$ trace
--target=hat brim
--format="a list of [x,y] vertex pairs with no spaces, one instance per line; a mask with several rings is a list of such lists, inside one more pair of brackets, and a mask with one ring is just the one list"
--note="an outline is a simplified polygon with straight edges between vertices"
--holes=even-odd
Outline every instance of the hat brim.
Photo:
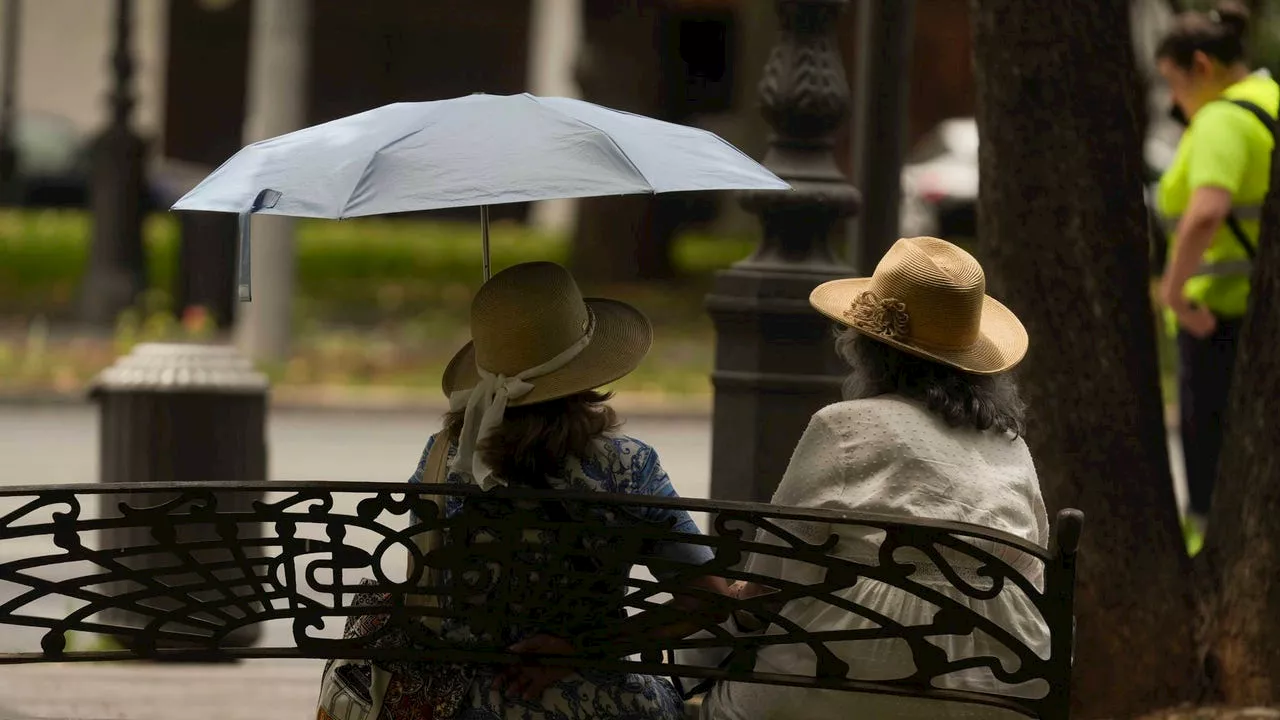
[[1029,339],[1026,330],[1014,313],[993,298],[984,296],[978,339],[972,346],[961,350],[926,349],[907,340],[882,336],[850,324],[843,314],[850,308],[852,300],[871,287],[871,278],[856,278],[831,281],[821,285],[810,295],[810,304],[823,315],[866,336],[916,356],[936,361],[971,374],[990,375],[1008,371],[1021,362],[1028,351]]
[[[530,380],[534,387],[530,393],[508,403],[514,407],[548,401],[605,386],[631,373],[647,354],[652,344],[652,327],[643,313],[627,304],[609,299],[585,298],[585,302],[595,316],[595,327],[590,341],[583,350],[563,367],[545,375]],[[481,381],[476,366],[473,343],[468,342],[452,359],[444,372],[442,387],[447,398],[457,391],[473,388]]]

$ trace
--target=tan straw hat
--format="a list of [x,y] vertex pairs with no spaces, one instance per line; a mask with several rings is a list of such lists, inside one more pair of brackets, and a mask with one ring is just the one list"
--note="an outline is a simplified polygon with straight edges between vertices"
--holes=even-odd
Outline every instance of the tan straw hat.
[[1011,369],[1022,360],[1028,349],[1028,334],[1018,318],[1003,305],[985,294],[985,275],[979,263],[967,252],[943,240],[927,237],[899,239],[880,261],[872,277],[831,281],[818,286],[810,296],[810,304],[823,314],[870,337],[917,356],[931,359],[973,374],[995,374]]
[[473,339],[454,356],[445,371],[442,385],[446,396],[476,387],[482,380],[479,367],[491,374],[512,378],[543,366],[552,366],[526,379],[533,388],[518,397],[513,395],[506,405],[514,406],[526,405],[563,397],[607,385],[633,371],[648,352],[653,338],[650,323],[639,310],[620,302],[604,299],[585,299],[567,269],[548,261],[515,265],[496,274],[479,289],[471,306],[471,330]]

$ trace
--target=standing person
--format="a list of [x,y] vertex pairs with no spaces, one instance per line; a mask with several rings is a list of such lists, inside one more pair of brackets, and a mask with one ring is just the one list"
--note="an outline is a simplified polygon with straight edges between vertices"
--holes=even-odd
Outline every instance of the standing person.
[[[1009,371],[1024,358],[1030,340],[1015,314],[985,294],[985,275],[976,260],[962,249],[936,238],[899,239],[880,262],[872,277],[830,281],[816,288],[809,301],[818,311],[844,326],[835,347],[850,367],[845,399],[816,412],[798,444],[772,502],[779,506],[846,510],[901,517],[964,522],[1006,532],[1043,546],[1048,542],[1048,520],[1032,455],[1022,437],[1025,409]],[[1007,719],[1022,717],[1012,711],[950,701],[721,681],[710,690],[703,708],[703,720],[755,720],[872,718],[900,720]],[[833,595],[867,613],[848,611],[818,596],[788,601],[766,635],[786,625],[811,633],[873,631],[881,617],[906,626],[928,625],[940,607],[908,591],[864,577]],[[920,553],[905,561],[917,568],[911,578],[954,601],[980,611],[1032,652],[1045,658],[1050,638],[1042,617],[1026,594],[1008,587],[987,600],[977,601],[952,585],[936,562]],[[826,647],[848,666],[849,679],[870,680],[908,677],[916,670],[914,653],[907,643],[890,638],[831,642]],[[880,564],[881,533],[861,526],[779,521],[780,528],[812,544],[837,536],[836,554],[860,563]],[[952,660],[994,656],[1008,669],[1020,662],[1012,649],[984,632],[929,637]],[[747,571],[801,586],[821,586],[826,571],[799,558],[761,553],[750,558]],[[815,673],[817,656],[804,642],[765,644],[756,654],[756,673]],[[985,667],[965,669],[936,679],[936,687],[1037,696],[1045,687],[1006,684]],[[1043,580],[1043,562],[974,540],[984,550],[998,554],[1039,587]],[[978,571],[976,560],[943,551],[949,571],[964,576]],[[737,583],[731,592],[741,598],[772,592],[754,583]]]
[[1246,9],[1232,2],[1210,13],[1182,12],[1156,51],[1159,71],[1168,84],[1175,103],[1175,112],[1188,122],[1172,164],[1160,181],[1157,196],[1158,209],[1173,228],[1168,264],[1160,283],[1159,300],[1168,310],[1170,331],[1176,333],[1178,350],[1180,427],[1189,493],[1189,510],[1186,522],[1189,550],[1194,554],[1200,544],[1216,474],[1237,343],[1250,292],[1251,261],[1258,245],[1260,209],[1269,186],[1274,121],[1280,102],[1280,88],[1266,71],[1251,72],[1244,49],[1249,17]]

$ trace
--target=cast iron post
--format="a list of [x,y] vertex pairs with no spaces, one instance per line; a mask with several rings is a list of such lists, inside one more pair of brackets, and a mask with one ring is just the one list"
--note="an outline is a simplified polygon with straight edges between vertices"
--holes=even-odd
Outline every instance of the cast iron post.
[[112,91],[109,98],[111,113],[108,125],[94,141],[91,186],[91,206],[93,218],[93,233],[89,264],[82,292],[81,318],[92,325],[111,325],[121,311],[133,304],[145,287],[145,265],[142,238],[143,168],[144,143],[130,128],[130,118],[135,102],[131,86],[134,69],[130,36],[133,7],[133,0],[114,0],[114,46],[112,54]]
[[856,181],[863,194],[864,203],[850,240],[850,260],[859,272],[870,273],[899,235],[902,166],[906,149],[906,139],[910,60],[914,28],[915,0],[861,0],[858,27],[859,66],[857,72],[853,152]]
[[849,89],[835,35],[837,17],[849,0],[776,0],[782,35],[769,60],[759,88],[763,115],[773,130],[764,164],[792,185],[793,191],[746,193],[742,205],[760,216],[764,236],[754,255],[718,275],[706,304],[717,331],[711,496],[731,500],[769,500],[812,413],[838,399],[844,370],[833,350],[831,325],[808,306],[808,294],[822,281],[850,274],[850,269],[831,252],[831,230],[857,212],[860,196],[838,169],[833,152],[835,133],[849,112]]

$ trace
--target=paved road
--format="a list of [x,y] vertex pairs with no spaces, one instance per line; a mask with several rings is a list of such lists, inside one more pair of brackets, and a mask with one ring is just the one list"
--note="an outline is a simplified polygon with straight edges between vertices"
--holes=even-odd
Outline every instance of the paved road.
[[[269,478],[276,481],[351,481],[400,482],[407,479],[416,466],[428,436],[439,428],[439,416],[404,413],[273,411],[268,426]],[[50,406],[30,407],[0,406],[0,487],[33,484],[95,482],[97,478],[98,442],[96,412],[90,406]],[[689,497],[708,497],[710,430],[708,419],[633,420],[625,428],[655,446],[679,493]],[[32,546],[9,540],[0,547],[0,558],[32,555]],[[16,502],[0,499],[0,515],[16,506]]]
[[[406,479],[415,467],[427,437],[439,427],[439,417],[397,412],[393,413],[273,411],[269,424],[269,472],[272,480],[400,481]],[[96,412],[89,406],[0,406],[0,486],[66,482],[92,482],[97,480],[98,437]],[[645,439],[659,451],[662,461],[682,494],[705,498],[709,481],[710,424],[706,419],[637,419],[628,423],[625,430]]]
[[[269,426],[270,475],[273,480],[297,480],[398,481],[406,478],[417,462],[426,437],[439,427],[439,418],[405,413],[314,413],[278,411],[272,414]],[[88,406],[27,407],[0,407],[0,486],[64,482],[91,482],[97,479],[98,438],[95,413]],[[680,493],[690,497],[706,497],[709,491],[710,426],[707,420],[638,419],[630,422],[626,429],[656,446]],[[1180,499],[1185,495],[1180,462],[1175,462],[1175,485]],[[1171,455],[1181,458],[1176,436],[1171,438]]]

